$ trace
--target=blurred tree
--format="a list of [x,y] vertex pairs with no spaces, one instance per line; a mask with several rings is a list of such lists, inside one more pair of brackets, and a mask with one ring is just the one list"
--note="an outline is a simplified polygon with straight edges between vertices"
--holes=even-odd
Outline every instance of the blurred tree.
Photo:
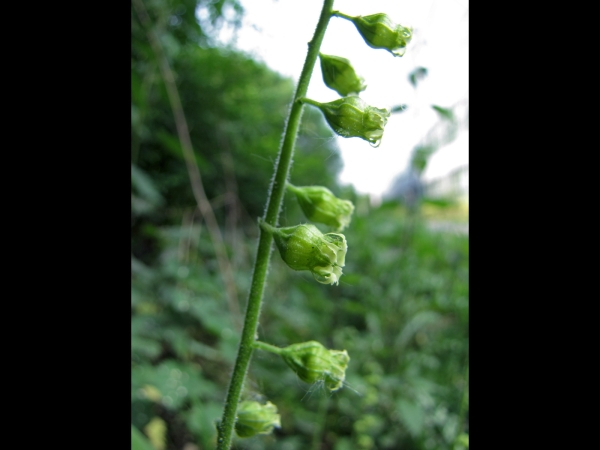
[[[152,0],[145,3],[155,31],[176,75],[176,82],[207,196],[212,202],[220,222],[224,223],[227,214],[253,221],[262,214],[267,190],[279,144],[287,110],[293,91],[293,82],[273,72],[264,65],[234,50],[206,47],[213,42],[204,29],[209,28],[214,32],[223,21],[223,11],[230,9],[238,14],[241,10],[237,2],[196,2],[187,0],[182,2]],[[131,78],[132,100],[132,163],[137,171],[146,174],[146,178],[152,180],[168,209],[155,210],[142,220],[134,217],[134,254],[150,262],[157,253],[149,243],[152,239],[151,224],[180,223],[182,210],[195,205],[172,112],[156,60],[143,27],[132,9],[132,74]],[[306,111],[296,151],[303,153],[300,163],[295,165],[292,175],[294,182],[301,185],[322,184],[336,190],[336,176],[342,165],[332,133],[320,115],[314,111]],[[204,21],[195,21],[193,10],[206,11]]]

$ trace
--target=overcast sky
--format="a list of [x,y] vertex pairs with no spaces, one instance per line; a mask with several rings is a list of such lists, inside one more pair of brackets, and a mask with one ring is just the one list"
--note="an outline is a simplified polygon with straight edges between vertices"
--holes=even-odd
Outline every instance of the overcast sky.
[[[340,18],[331,18],[321,49],[322,53],[345,57],[351,61],[358,74],[364,77],[368,87],[359,95],[372,106],[389,108],[399,104],[407,104],[409,109],[399,114],[392,114],[385,129],[381,145],[377,149],[358,138],[336,138],[345,164],[340,176],[341,183],[352,183],[358,191],[370,194],[376,198],[389,188],[395,176],[405,169],[413,149],[439,120],[437,113],[431,109],[432,103],[446,108],[462,102],[462,111],[468,111],[468,1],[457,0],[336,0],[333,8],[352,16],[384,12],[398,24],[413,27],[413,38],[403,57],[393,57],[389,52],[368,47],[351,22]],[[307,52],[307,43],[312,37],[322,5],[322,0],[241,0],[246,12],[242,28],[234,42],[236,47],[263,61],[272,69],[297,81]],[[457,167],[468,164],[468,130],[464,126],[455,141],[439,150],[432,158],[424,174],[425,181],[445,175]],[[318,60],[309,87],[307,96],[321,102],[336,100],[339,96],[324,85]],[[408,81],[408,74],[419,65],[428,69],[428,76],[414,88]],[[225,29],[220,39],[224,42],[232,42],[232,34]]]

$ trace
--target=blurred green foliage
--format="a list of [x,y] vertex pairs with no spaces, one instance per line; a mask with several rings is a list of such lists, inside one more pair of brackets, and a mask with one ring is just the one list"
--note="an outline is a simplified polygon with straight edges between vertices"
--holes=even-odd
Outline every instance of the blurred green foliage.
[[[290,180],[297,185],[323,185],[357,205],[353,220],[345,232],[349,247],[339,287],[317,284],[308,272],[292,272],[274,251],[259,328],[259,339],[281,347],[314,339],[333,349],[346,349],[350,356],[345,387],[330,395],[322,386],[303,384],[278,356],[255,351],[243,399],[269,400],[277,405],[283,426],[272,435],[235,440],[234,449],[468,449],[468,237],[428,231],[420,217],[391,202],[373,209],[367,199],[335,183],[341,164],[333,135],[319,112],[306,107]],[[132,134],[131,379],[132,448],[144,450],[165,444],[168,450],[214,449],[216,434],[215,423],[219,418],[239,340],[235,313],[228,306],[212,243],[196,208],[166,92],[154,56],[136,14],[132,8]],[[261,215],[294,83],[234,50],[214,47],[211,37],[226,11],[233,22],[239,21],[240,6],[236,1],[154,0],[144,2],[173,68],[207,195],[217,215],[233,267],[242,312],[249,286],[258,230],[255,219]],[[280,222],[283,227],[304,221],[294,196],[287,193]],[[197,6],[206,11],[201,27],[193,14]],[[319,225],[323,232],[334,231]]]

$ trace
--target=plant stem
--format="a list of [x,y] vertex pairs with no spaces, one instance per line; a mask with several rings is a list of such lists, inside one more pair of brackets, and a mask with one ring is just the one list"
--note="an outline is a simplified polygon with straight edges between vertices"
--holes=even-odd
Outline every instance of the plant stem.
[[344,14],[339,11],[334,11],[330,14],[333,16],[343,18],[352,21],[354,18],[355,17]]
[[266,351],[277,354],[281,354],[282,350],[281,348],[266,343],[261,341],[256,340],[255,342],[254,340],[253,346],[258,349]]
[[261,230],[268,233],[272,235],[275,234],[280,233],[277,228],[270,225],[260,218],[258,222]]
[[307,98],[300,98],[298,101],[298,102],[303,103],[307,103],[317,107],[319,107],[322,105],[321,103],[311,99]]
[[[240,344],[226,399],[221,423],[218,427],[217,450],[229,450],[230,448],[239,400],[252,353],[256,332],[273,239],[272,234],[259,229],[259,241]],[[281,146],[276,164],[275,175],[272,179],[269,191],[266,210],[264,217],[265,222],[272,226],[277,226],[287,178],[288,178],[296,139],[301,119],[303,105],[295,100],[306,96],[310,79],[331,14],[334,0],[324,0],[319,20],[313,37],[308,46],[308,51],[298,84],[290,109]]]
[[299,193],[301,192],[299,188],[296,186],[288,182],[287,181],[286,186],[287,190],[291,192],[292,193]]

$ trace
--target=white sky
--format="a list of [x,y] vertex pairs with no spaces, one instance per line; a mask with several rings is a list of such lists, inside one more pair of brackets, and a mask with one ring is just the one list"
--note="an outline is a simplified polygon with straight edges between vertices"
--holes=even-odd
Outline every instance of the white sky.
[[[340,18],[331,18],[321,49],[322,53],[348,58],[359,75],[364,77],[368,87],[359,96],[374,107],[390,107],[400,104],[408,104],[408,109],[402,113],[392,114],[387,123],[381,144],[378,148],[373,148],[361,138],[337,138],[344,164],[340,177],[340,182],[353,184],[357,190],[378,199],[388,188],[395,177],[407,167],[412,150],[439,119],[431,105],[450,107],[459,102],[468,103],[468,0],[336,0],[333,8],[352,16],[384,12],[398,24],[413,27],[413,38],[403,57],[394,57],[387,51],[368,47],[351,22]],[[246,12],[242,27],[235,42],[235,46],[267,64],[272,69],[297,81],[307,52],[307,43],[312,38],[322,5],[322,0],[241,0]],[[450,172],[456,167],[468,164],[468,130],[464,126],[455,141],[439,150],[430,160],[424,175],[425,180],[435,179]],[[318,59],[310,83],[307,96],[321,102],[337,100],[338,94],[324,85]],[[408,81],[408,74],[418,66],[428,68],[428,76],[414,88]],[[231,42],[231,33],[225,29],[220,38],[225,42]]]

